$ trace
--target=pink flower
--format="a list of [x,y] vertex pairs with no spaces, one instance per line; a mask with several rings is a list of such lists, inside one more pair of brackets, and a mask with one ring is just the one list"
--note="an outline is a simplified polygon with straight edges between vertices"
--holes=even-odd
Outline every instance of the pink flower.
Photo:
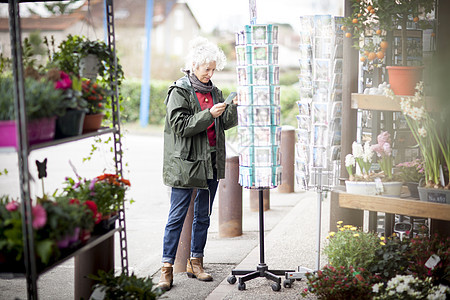
[[391,142],[390,135],[387,131],[383,131],[385,132],[381,132],[377,137],[378,144],[390,143]]
[[389,156],[392,154],[392,150],[390,144],[388,143],[384,143],[383,146],[383,150],[386,155]]
[[69,75],[64,72],[61,71],[60,74],[60,78],[62,79],[56,82],[55,83],[55,89],[59,89],[66,90],[71,88],[72,86],[72,80],[71,80]]
[[45,226],[47,219],[47,214],[45,210],[41,205],[37,204],[36,206],[32,207],[32,211],[33,219],[32,225],[34,229],[38,229],[43,227],[44,226]]
[[7,210],[13,212],[11,211],[15,211],[17,210],[19,206],[18,202],[14,201],[7,203],[5,207]]

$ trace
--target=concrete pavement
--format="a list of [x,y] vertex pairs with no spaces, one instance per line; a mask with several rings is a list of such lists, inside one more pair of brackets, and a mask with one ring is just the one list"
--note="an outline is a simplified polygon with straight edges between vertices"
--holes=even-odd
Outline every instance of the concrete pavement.
[[[163,147],[162,130],[153,131],[133,128],[129,132],[125,131],[123,141],[125,178],[130,179],[132,187],[127,195],[136,202],[126,206],[126,216],[129,263],[130,270],[140,277],[153,276],[154,282],[158,281],[161,267],[162,237],[169,207],[168,188],[163,185],[161,176]],[[231,238],[220,238],[218,230],[218,198],[215,200],[204,261],[206,271],[211,272],[214,278],[213,282],[203,282],[187,278],[185,273],[176,274],[172,290],[162,295],[164,299],[300,299],[300,294],[305,285],[303,281],[295,281],[291,289],[282,287],[278,292],[272,291],[271,282],[262,277],[246,282],[246,290],[239,292],[237,284],[231,285],[225,280],[233,269],[256,269],[260,259],[258,213],[250,210],[249,191],[243,189],[243,236]],[[315,268],[317,255],[316,251],[317,233],[317,195],[313,191],[284,194],[272,189],[270,199],[270,209],[264,213],[265,229],[265,262],[270,269],[295,269],[299,266]],[[77,142],[32,152],[31,162],[49,157],[48,176],[45,182],[45,187],[48,192],[60,187],[66,175],[72,176],[73,172],[68,164],[69,159],[74,163],[80,176],[89,178],[98,175],[104,171],[111,171],[113,167],[109,146],[105,144],[99,152],[94,155],[90,162],[82,164],[82,158],[90,152],[92,140],[84,140]],[[74,299],[74,264],[72,259],[41,276],[38,282],[40,299]],[[26,299],[25,279],[4,280],[0,279],[0,299]],[[12,192],[17,188],[14,155],[1,156],[1,165],[6,167],[11,173],[6,178],[0,178],[1,192]],[[324,199],[322,207],[322,239],[326,236],[328,200]],[[120,269],[119,247],[116,241],[116,269]],[[41,193],[41,183],[37,182],[31,185],[38,195]],[[321,266],[325,263],[322,257]]]

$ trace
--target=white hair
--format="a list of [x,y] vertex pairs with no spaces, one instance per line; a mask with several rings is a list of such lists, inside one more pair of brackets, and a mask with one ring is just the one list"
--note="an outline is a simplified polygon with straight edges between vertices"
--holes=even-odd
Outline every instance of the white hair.
[[189,47],[189,51],[186,60],[185,70],[192,72],[201,65],[206,63],[215,62],[216,64],[216,70],[221,71],[226,64],[226,57],[222,50],[216,45],[211,42],[207,39],[203,37],[197,37],[190,41]]

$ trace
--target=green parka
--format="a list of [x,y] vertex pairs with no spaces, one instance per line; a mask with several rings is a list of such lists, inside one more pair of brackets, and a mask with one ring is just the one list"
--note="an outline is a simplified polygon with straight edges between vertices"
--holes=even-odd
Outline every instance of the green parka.
[[[228,105],[222,115],[215,119],[211,115],[209,109],[201,110],[200,104],[187,76],[181,78],[169,87],[168,94],[165,100],[166,108],[166,113],[164,133],[164,151],[163,174],[164,184],[172,187],[183,188],[208,188],[207,179],[213,179],[213,173],[210,154],[211,149],[207,135],[207,127],[215,121],[216,141],[216,156],[217,178],[222,179],[225,175],[225,161],[226,157],[225,146],[225,130],[237,125],[237,106],[233,104]],[[214,104],[224,101],[222,93],[215,85],[211,93]]]

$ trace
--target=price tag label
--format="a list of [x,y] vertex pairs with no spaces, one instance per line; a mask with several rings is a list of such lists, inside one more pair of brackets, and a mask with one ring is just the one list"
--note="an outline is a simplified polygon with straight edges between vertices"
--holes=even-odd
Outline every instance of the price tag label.
[[384,192],[384,187],[382,183],[381,178],[375,178],[375,183],[376,193],[377,195],[382,194],[383,190]]
[[440,261],[441,260],[439,256],[435,254],[432,254],[429,259],[426,261],[425,266],[430,269],[432,270]]

